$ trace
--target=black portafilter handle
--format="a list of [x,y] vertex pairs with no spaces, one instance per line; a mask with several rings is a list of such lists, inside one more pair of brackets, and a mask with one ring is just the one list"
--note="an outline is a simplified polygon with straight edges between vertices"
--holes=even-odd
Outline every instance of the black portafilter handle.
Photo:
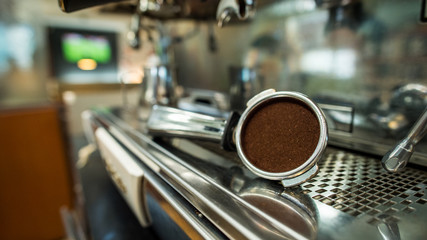
[[238,122],[241,116],[238,112],[234,111],[232,111],[229,116],[226,122],[224,133],[224,134],[221,140],[220,144],[223,149],[227,151],[236,151],[236,148],[234,136],[234,132]]
[[124,0],[58,0],[58,3],[62,11],[68,13],[92,7],[106,4],[116,2],[126,1]]

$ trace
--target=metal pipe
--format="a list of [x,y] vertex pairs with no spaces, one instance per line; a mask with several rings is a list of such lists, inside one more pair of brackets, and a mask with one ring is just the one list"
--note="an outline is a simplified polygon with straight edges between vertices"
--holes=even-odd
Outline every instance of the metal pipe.
[[417,143],[424,137],[427,132],[427,106],[423,113],[414,125],[405,138],[398,143],[383,157],[382,162],[382,166],[389,172],[394,172],[392,173],[398,172],[403,170],[411,157]]

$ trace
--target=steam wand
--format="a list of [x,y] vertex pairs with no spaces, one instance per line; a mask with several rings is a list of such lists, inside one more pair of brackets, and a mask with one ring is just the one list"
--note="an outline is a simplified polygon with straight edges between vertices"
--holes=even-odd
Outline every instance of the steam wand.
[[414,150],[416,144],[424,137],[427,132],[427,106],[421,116],[414,125],[406,137],[402,140],[384,156],[382,160],[382,164],[383,168],[390,172],[394,172],[392,173],[398,172],[403,170],[408,162]]

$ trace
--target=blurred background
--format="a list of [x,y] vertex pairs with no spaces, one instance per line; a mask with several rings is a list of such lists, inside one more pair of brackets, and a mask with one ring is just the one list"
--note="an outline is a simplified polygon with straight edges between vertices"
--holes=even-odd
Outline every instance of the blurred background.
[[[129,99],[137,95],[135,83],[141,83],[141,57],[149,53],[129,49],[122,41],[129,24],[129,15],[120,13],[100,15],[98,8],[67,15],[61,11],[56,0],[21,1],[17,0],[0,0],[0,183],[2,190],[0,194],[0,239],[66,239],[66,218],[85,218],[79,208],[83,200],[77,196],[82,191],[75,165],[78,149],[86,144],[81,124],[80,115],[82,111],[94,106],[104,106],[121,105],[123,100],[120,79],[128,82],[127,95]],[[99,62],[97,66],[93,66],[93,62],[77,64],[78,59],[93,57]],[[63,56],[65,60],[58,59],[58,51],[61,47],[61,40],[68,50]],[[88,56],[82,56],[80,49],[83,44],[83,51],[90,52]],[[119,78],[122,71],[126,71],[124,78]],[[66,35],[62,40],[61,33]]]

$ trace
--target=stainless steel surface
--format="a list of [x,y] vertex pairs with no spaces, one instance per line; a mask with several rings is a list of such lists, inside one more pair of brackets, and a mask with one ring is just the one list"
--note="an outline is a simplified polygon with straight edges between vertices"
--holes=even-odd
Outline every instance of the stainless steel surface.
[[230,106],[229,99],[228,95],[215,91],[206,90],[198,89],[187,89],[184,96],[179,98],[178,101],[177,108],[193,112],[200,113],[213,116],[218,116],[227,117],[229,113]]
[[[225,237],[208,219],[201,217],[197,209],[196,209],[169,185],[153,173],[147,180],[147,206],[149,209],[151,218],[157,223],[152,226],[158,228],[161,236],[165,239],[213,239],[224,239]],[[157,218],[158,213],[154,212],[160,208],[167,213],[167,215],[171,217],[173,221],[176,221],[178,226],[185,231],[186,237],[177,236],[174,232],[170,233],[170,232],[165,233],[164,219]],[[169,231],[169,225],[167,229]]]
[[[354,217],[356,221],[365,222],[370,225],[379,228],[383,232],[383,224],[396,224],[395,228],[399,229],[402,239],[419,239],[427,231],[421,227],[426,219],[423,217],[427,208],[426,192],[427,176],[426,172],[412,168],[407,168],[403,172],[395,174],[390,174],[383,170],[379,159],[360,155],[343,151],[335,151],[326,153],[324,160],[319,165],[320,168],[319,173],[312,181],[302,185],[303,193],[307,194],[316,200]],[[411,222],[405,222],[417,215],[423,219],[421,225],[411,226]]]
[[427,105],[427,87],[421,84],[410,83],[412,84],[406,84],[397,88],[398,89],[393,90],[389,105],[387,108],[383,108],[380,112],[373,112],[369,114],[370,119],[376,126],[385,131],[388,135],[398,137],[406,134],[407,129],[410,129],[411,125],[415,123]]
[[[208,23],[165,23],[177,30],[189,28],[195,24],[200,25],[201,34],[186,43],[175,46],[175,57],[179,71],[178,82],[184,87],[214,90],[228,92],[231,85],[228,75],[228,68],[233,65],[256,69],[259,77],[263,79],[265,89],[272,88],[281,90],[302,92],[320,103],[331,102],[353,107],[353,127],[344,131],[330,131],[330,143],[342,147],[383,155],[399,140],[404,137],[423,110],[425,105],[420,109],[412,110],[410,104],[404,105],[402,111],[395,112],[395,90],[407,84],[427,84],[426,72],[424,66],[427,54],[426,39],[427,25],[420,23],[421,2],[413,0],[397,0],[392,2],[384,0],[372,1],[331,1],[289,0],[275,2],[258,9],[251,20],[227,25],[223,28],[214,30],[218,45],[216,53],[207,51]],[[427,166],[427,140],[421,140],[410,162]]]
[[[261,189],[270,193],[273,197],[266,195],[261,196],[262,202],[257,201],[256,196],[251,196],[244,197],[235,192],[240,190],[247,185],[246,194],[252,192],[256,195],[256,182],[264,183],[262,179],[251,181],[254,185],[250,187],[246,173],[240,170],[236,171],[236,178],[222,179],[219,172],[230,173],[232,165],[225,158],[219,161],[228,165],[228,167],[217,165],[209,159],[197,159],[169,144],[161,145],[153,141],[104,109],[100,111],[94,112],[95,122],[108,130],[125,149],[135,155],[143,164],[151,169],[154,173],[171,186],[188,201],[205,217],[228,238],[241,239],[313,239],[316,233],[315,217],[309,215],[315,211],[308,211],[303,208],[308,207],[294,197],[286,194],[280,195],[283,187],[276,185],[260,185]],[[177,143],[180,144],[191,144],[188,150],[195,154],[201,154],[206,156],[204,150],[189,142]],[[274,211],[280,209],[282,214],[278,215]],[[135,118],[128,119],[131,123]],[[215,158],[222,158],[210,155]],[[147,173],[146,178],[150,178]],[[268,202],[268,205],[262,204]]]
[[121,112],[114,113],[107,109],[92,110],[94,125],[106,128],[123,147],[134,155],[145,168],[152,169],[145,175],[153,174],[159,180],[170,186],[201,213],[201,221],[205,220],[229,238],[272,239],[278,238],[297,239],[396,239],[423,239],[427,233],[425,226],[427,222],[427,175],[425,171],[408,166],[404,171],[394,174],[387,173],[381,166],[380,158],[329,147],[318,164],[319,172],[315,177],[298,187],[285,189],[276,181],[271,181],[259,178],[242,165],[236,153],[222,151],[216,144],[203,141],[192,141],[181,139],[171,139],[167,141],[155,142],[141,132],[145,127],[145,123],[138,121],[136,116]]
[[[132,189],[132,192],[127,192],[123,193],[126,200],[130,200],[124,195],[137,194],[137,197],[144,200],[136,203],[144,207],[144,217],[150,222],[154,221],[157,226],[165,222],[159,223],[156,211],[158,207],[152,204],[160,204],[164,211],[171,215],[175,221],[178,216],[181,222],[178,223],[181,228],[185,225],[184,229],[186,234],[193,239],[201,238],[204,239],[223,239],[224,235],[212,224],[206,219],[200,217],[197,210],[169,185],[160,178],[155,172],[160,169],[152,163],[147,165],[142,163],[145,155],[141,153],[135,155],[125,148],[120,149],[130,155],[126,158],[131,159],[131,164],[136,165],[132,168],[136,171],[140,171],[144,172],[144,181],[136,182]],[[93,127],[92,131],[99,131],[104,132],[106,125],[99,122],[93,118],[89,119],[84,119],[84,121],[91,120],[87,123]],[[120,140],[113,140],[114,145],[119,144],[128,143],[125,138],[112,128],[107,127],[107,129],[112,130]],[[188,239],[176,234],[174,237],[178,239]],[[111,165],[106,164],[105,166],[109,172]],[[161,234],[161,236],[172,236],[167,234]],[[107,138],[112,138],[109,132]],[[123,190],[117,185],[120,191]],[[133,189],[135,187],[139,187],[139,189]],[[169,225],[166,229],[170,230]],[[131,207],[133,205],[129,203]]]
[[407,136],[385,155],[382,160],[382,164],[385,169],[390,172],[395,172],[402,171],[405,167],[411,157],[417,143],[424,137],[427,132],[427,107],[423,113],[410,131]]
[[392,222],[388,223],[382,223],[377,226],[377,227],[380,232],[380,233],[384,240],[399,240],[401,239],[399,230],[398,226],[395,222]]
[[[242,114],[236,127],[235,139],[236,141],[237,153],[245,165],[248,168],[257,175],[267,179],[282,180],[283,186],[288,187],[299,185],[313,177],[317,172],[317,167],[315,166],[317,162],[322,156],[327,144],[328,136],[328,131],[325,117],[321,109],[313,102],[304,95],[299,93],[281,91],[277,92],[271,88],[270,90],[266,90],[258,94],[248,101],[246,110]],[[296,99],[307,105],[315,114],[319,123],[320,134],[317,146],[310,158],[306,160],[306,162],[300,166],[287,172],[275,173],[265,171],[257,167],[250,162],[243,151],[241,135],[242,129],[245,122],[250,113],[261,104],[266,101],[275,98],[287,98]]]
[[175,71],[173,67],[166,65],[158,65],[160,66],[150,67],[144,68],[144,75],[141,87],[140,103],[141,107],[150,107],[156,104],[173,106],[177,104],[177,95],[176,91],[177,85]]
[[154,105],[149,116],[147,124],[147,128],[149,132],[156,135],[173,136],[189,137],[220,142],[223,136],[226,123],[226,119],[211,116],[203,114],[195,113],[180,109],[163,106]]
[[325,114],[326,119],[327,123],[329,129],[336,131],[341,131],[350,133],[353,131],[354,117],[354,107],[350,106],[341,105],[337,105],[337,103],[318,103],[318,106],[322,109]]

